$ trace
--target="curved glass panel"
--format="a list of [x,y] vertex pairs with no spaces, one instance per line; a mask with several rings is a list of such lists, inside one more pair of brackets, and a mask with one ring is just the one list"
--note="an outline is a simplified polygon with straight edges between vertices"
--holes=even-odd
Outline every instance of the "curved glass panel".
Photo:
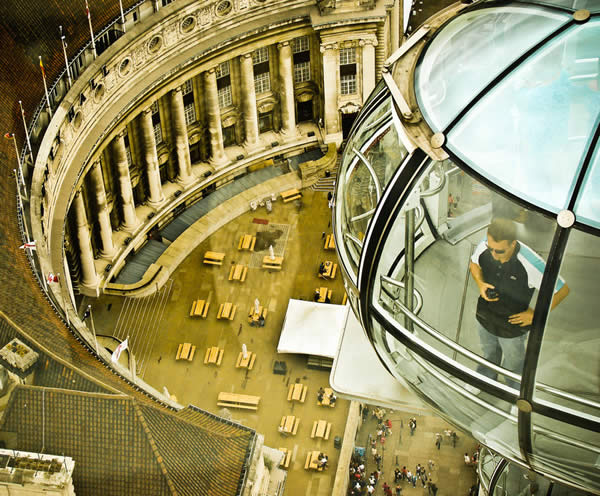
[[[362,244],[370,221],[384,189],[391,177],[408,153],[400,138],[400,124],[387,89],[378,104],[355,130],[345,148],[338,178],[338,188],[336,198],[336,226],[337,245],[352,281],[356,286],[357,270],[362,250]],[[374,93],[380,92],[381,88],[377,88]]]
[[374,345],[396,378],[408,383],[418,394],[423,395],[434,405],[438,413],[445,419],[451,419],[452,423],[493,449],[508,453],[515,457],[519,455],[516,417],[510,414],[511,404],[495,398],[493,404],[473,396],[467,397],[461,387],[455,383],[451,376],[428,363],[413,353],[382,327],[380,323],[372,318],[371,323],[374,334]]
[[[595,0],[538,0],[534,2],[541,5],[554,6],[571,9],[573,10],[584,9],[588,10],[593,13],[600,12],[600,4]],[[530,3],[530,0],[516,0],[520,2],[522,1],[525,2]]]
[[490,481],[496,467],[503,458],[491,451],[486,447],[482,447],[480,451],[480,458],[478,466],[478,474],[481,482],[485,490],[489,493],[490,487]]
[[464,13],[451,21],[431,42],[416,70],[415,89],[421,110],[434,131],[442,131],[479,92],[518,57],[569,20],[571,16],[567,14],[529,6],[509,6],[511,7],[482,9]]
[[600,228],[600,145],[597,145],[592,160],[586,175],[583,187],[575,206],[575,212],[577,219],[581,222]]
[[546,479],[535,474],[512,463],[508,463],[500,476],[496,485],[491,492],[491,496],[516,496],[547,495],[550,482]]
[[[395,213],[391,230],[385,239],[374,285],[374,296],[388,318],[416,337],[423,346],[429,346],[434,352],[493,380],[498,380],[518,393],[526,343],[554,230],[554,221],[506,200],[446,161],[442,163],[431,162],[422,172],[419,182],[400,212]],[[431,188],[432,176],[441,172],[445,180],[436,188]],[[557,288],[561,295],[567,291],[561,278]]]
[[[475,105],[448,135],[448,148],[463,160],[494,182],[533,203],[555,212],[565,207],[579,171],[582,155],[600,111],[600,76],[598,72],[598,48],[600,44],[600,19],[594,19],[582,25],[573,26],[539,50]],[[595,72],[581,74],[582,67],[588,64],[595,53]]]
[[597,491],[600,486],[600,472],[598,468],[598,461],[600,457],[600,433],[590,431],[579,427],[566,424],[532,412],[532,423],[534,427],[533,438],[533,453],[530,457],[532,467],[546,473],[561,474],[563,478],[577,484],[581,487],[593,488]]

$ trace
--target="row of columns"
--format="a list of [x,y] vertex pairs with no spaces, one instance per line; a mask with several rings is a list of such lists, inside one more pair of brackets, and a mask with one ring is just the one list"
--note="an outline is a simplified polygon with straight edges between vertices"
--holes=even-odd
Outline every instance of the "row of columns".
[[[287,41],[277,44],[280,81],[281,133],[286,140],[296,136],[296,117],[294,87],[293,56],[291,44]],[[136,214],[124,133],[120,132],[112,141],[112,154],[118,176],[119,198],[123,217],[122,230],[132,233],[140,224]],[[158,156],[151,109],[144,109],[139,118],[148,190],[148,204],[157,208],[165,201],[160,176]],[[170,96],[175,150],[178,166],[177,182],[186,186],[197,180],[192,171],[182,89],[179,87],[170,92]],[[224,148],[216,75],[215,69],[209,69],[204,74],[204,85],[207,109],[207,122],[211,147],[210,162],[216,169],[228,163]],[[252,52],[240,56],[242,103],[246,136],[245,145],[250,151],[259,144],[259,131]],[[337,70],[338,60],[337,43],[320,46],[323,57],[325,124],[327,135],[339,132],[337,100]],[[108,206],[101,166],[98,161],[91,167],[92,181],[101,243],[100,256],[111,259],[115,252]],[[95,270],[90,232],[85,207],[81,193],[77,193],[74,203],[82,272],[82,284],[93,288],[97,283],[98,277]],[[375,43],[363,43],[363,91],[365,98],[375,86]]]

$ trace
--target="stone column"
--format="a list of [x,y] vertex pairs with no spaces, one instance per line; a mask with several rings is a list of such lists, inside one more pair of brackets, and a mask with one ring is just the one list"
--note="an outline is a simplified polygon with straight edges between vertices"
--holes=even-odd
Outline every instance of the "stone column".
[[323,91],[324,109],[324,123],[326,135],[324,139],[325,143],[342,141],[337,105],[338,93],[338,47],[337,43],[328,43],[326,44],[321,44],[320,49],[323,59],[323,75],[324,87]]
[[401,16],[402,5],[401,7],[402,0],[395,0],[394,4],[391,11],[390,33],[391,41],[391,55],[400,47],[401,43],[401,33],[403,33],[403,28]]
[[135,230],[139,222],[136,215],[130,176],[124,140],[124,133],[118,134],[113,142],[113,152],[119,179],[121,203],[123,214],[123,220],[122,229],[131,232]]
[[295,105],[294,86],[293,63],[292,48],[289,42],[287,41],[276,45],[279,50],[279,71],[281,80],[280,93],[282,126],[281,133],[290,138],[296,136],[296,126]]
[[240,56],[241,74],[242,92],[243,108],[245,128],[245,146],[251,149],[256,147],[258,143],[258,117],[256,103],[256,94],[254,82],[254,76],[252,58],[252,54],[248,53]]
[[102,171],[100,161],[93,164],[91,171],[94,188],[100,234],[102,245],[100,252],[101,257],[111,260],[115,252],[112,235],[112,228],[109,215]]
[[224,152],[223,136],[222,131],[220,109],[219,104],[217,83],[215,69],[210,69],[204,73],[208,123],[208,128],[210,137],[211,151],[210,163],[217,169],[227,163],[227,158]]
[[75,196],[74,203],[76,218],[77,235],[79,246],[80,261],[82,278],[80,282],[84,286],[91,288],[95,288],[98,283],[98,276],[95,269],[93,253],[91,243],[91,236],[87,219],[85,206],[81,192],[80,190]]
[[375,87],[376,73],[376,66],[375,47],[378,41],[374,38],[369,38],[361,41],[359,44],[362,48],[362,66],[363,86],[362,91],[363,103],[365,102]]
[[152,119],[152,112],[151,108],[147,108],[140,114],[140,124],[145,156],[146,174],[149,191],[148,203],[155,207],[161,204],[164,200],[164,196],[162,190],[154,130]]
[[177,160],[178,164],[178,171],[177,182],[185,185],[193,182],[195,178],[192,173],[186,122],[184,108],[182,89],[179,87],[171,91],[171,107],[173,127]]

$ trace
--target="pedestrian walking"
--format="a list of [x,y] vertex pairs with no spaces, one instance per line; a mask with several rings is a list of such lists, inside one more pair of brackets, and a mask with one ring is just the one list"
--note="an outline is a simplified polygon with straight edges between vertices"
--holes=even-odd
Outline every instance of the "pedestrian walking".
[[436,433],[436,439],[435,444],[438,450],[440,450],[441,442],[441,435],[438,433]]

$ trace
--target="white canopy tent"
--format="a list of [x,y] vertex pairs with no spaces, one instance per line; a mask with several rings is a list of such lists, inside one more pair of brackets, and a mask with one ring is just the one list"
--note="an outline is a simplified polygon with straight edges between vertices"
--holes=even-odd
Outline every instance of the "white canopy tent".
[[334,358],[337,352],[339,340],[345,325],[346,317],[349,307],[340,305],[319,303],[301,300],[290,299],[277,348],[278,353],[292,353],[312,355]]

